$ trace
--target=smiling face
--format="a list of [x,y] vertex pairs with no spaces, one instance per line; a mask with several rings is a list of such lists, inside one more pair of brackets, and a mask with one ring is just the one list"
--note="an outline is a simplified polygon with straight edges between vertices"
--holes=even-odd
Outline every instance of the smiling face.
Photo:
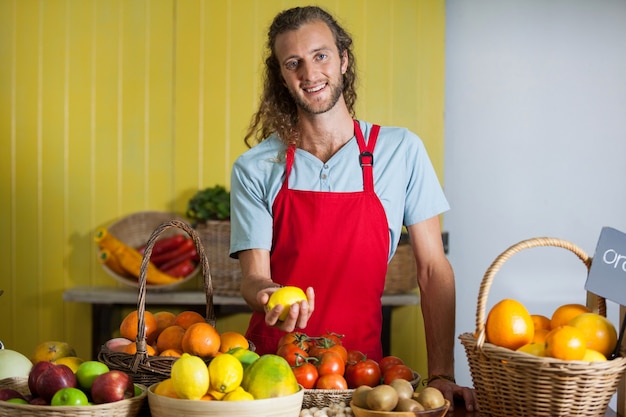
[[300,113],[319,114],[327,112],[335,107],[342,97],[343,76],[348,65],[347,54],[339,55],[332,32],[323,21],[314,21],[303,25],[298,29],[285,32],[276,37],[275,48],[275,53],[279,63],[284,83],[298,107]]

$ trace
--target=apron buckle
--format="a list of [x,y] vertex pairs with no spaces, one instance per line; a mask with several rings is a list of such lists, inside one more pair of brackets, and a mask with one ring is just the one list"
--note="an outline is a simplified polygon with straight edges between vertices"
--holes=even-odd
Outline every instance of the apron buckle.
[[359,159],[361,167],[366,166],[373,166],[373,154],[368,151],[364,151],[359,155]]

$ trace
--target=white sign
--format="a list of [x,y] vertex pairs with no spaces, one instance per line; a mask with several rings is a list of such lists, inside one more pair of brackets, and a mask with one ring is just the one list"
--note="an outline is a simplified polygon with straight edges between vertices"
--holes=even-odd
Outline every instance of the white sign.
[[601,232],[600,236],[592,262],[585,286],[586,290],[622,305],[626,305],[626,234],[610,227],[604,227]]

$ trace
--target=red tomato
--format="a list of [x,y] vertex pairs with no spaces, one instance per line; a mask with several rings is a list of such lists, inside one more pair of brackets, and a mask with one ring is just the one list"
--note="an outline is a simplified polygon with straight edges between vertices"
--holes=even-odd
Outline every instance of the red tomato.
[[306,389],[311,389],[315,387],[317,381],[319,376],[317,368],[311,363],[305,362],[306,363],[291,367],[298,383]]
[[345,379],[342,375],[336,374],[326,374],[328,375],[323,375],[318,378],[315,388],[320,389],[330,389],[334,390],[347,389],[349,388]]
[[401,378],[409,381],[413,380],[413,372],[411,368],[405,365],[400,364],[398,365],[394,365],[383,374],[383,383],[388,384],[395,379]]
[[355,363],[366,359],[366,355],[360,351],[356,350],[348,350],[347,353],[347,362],[350,363]]
[[310,338],[305,334],[301,332],[293,331],[295,332],[289,332],[282,336],[278,343],[278,348],[285,344],[294,344],[306,351],[308,349],[310,342]]
[[277,355],[282,357],[287,360],[290,366],[294,366],[300,363],[302,363],[302,359],[299,359],[298,355],[305,358],[309,356],[307,352],[295,344],[284,344],[278,348]]
[[391,356],[386,356],[382,358],[379,362],[379,364],[382,374],[383,374],[393,366],[396,365],[404,365],[404,363],[402,359],[396,356],[393,356],[389,355]]
[[319,375],[322,376],[323,375],[334,374],[343,375],[345,371],[345,364],[342,359],[337,352],[329,351],[324,353],[319,357],[319,361],[317,365]]
[[345,373],[345,378],[348,384],[349,388],[356,388],[362,385],[367,385],[371,387],[374,387],[380,384],[381,380],[381,371],[377,362],[371,359],[367,359],[357,362],[348,364]]
[[341,345],[342,343],[341,339],[345,336],[332,332],[326,332],[320,337],[327,339],[331,341],[335,344]]
[[339,344],[333,344],[328,346],[317,344],[309,347],[309,356],[314,357],[320,358],[325,353],[331,351],[337,353],[342,359],[345,365],[348,360],[348,354],[346,349],[343,345]]

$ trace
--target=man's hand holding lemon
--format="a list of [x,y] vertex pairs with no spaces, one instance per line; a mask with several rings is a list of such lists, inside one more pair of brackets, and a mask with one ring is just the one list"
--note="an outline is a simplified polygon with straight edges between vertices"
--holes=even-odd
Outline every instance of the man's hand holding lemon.
[[301,289],[293,286],[286,286],[284,287],[275,287],[264,290],[259,293],[260,300],[265,306],[266,315],[265,320],[269,326],[273,326],[286,332],[290,332],[298,328],[305,328],[309,318],[314,310],[314,301],[315,295],[312,287],[307,288],[306,293]]

